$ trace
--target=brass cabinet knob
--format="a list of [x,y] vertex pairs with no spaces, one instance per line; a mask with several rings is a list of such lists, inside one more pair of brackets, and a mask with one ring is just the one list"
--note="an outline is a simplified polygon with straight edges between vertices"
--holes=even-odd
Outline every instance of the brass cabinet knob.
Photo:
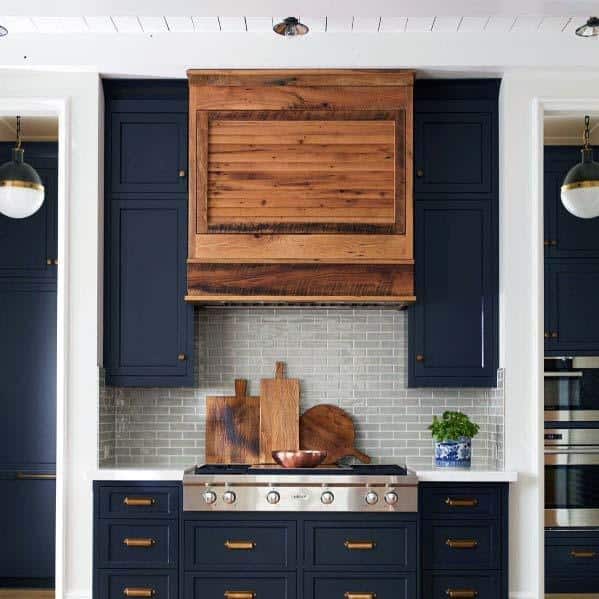
[[178,171],[178,174],[179,178],[183,178],[186,177],[186,171],[182,169]]
[[57,265],[58,265],[58,259],[54,259],[48,258],[47,260],[46,258],[46,263],[48,266]]
[[416,174],[418,178],[422,178],[424,175],[424,171],[421,169],[417,169]]
[[424,355],[420,354],[417,354],[416,357],[416,361],[419,362],[424,362]]
[[178,361],[186,361],[187,359],[187,357],[185,353],[179,353],[177,357]]
[[551,338],[558,338],[558,333],[557,331],[553,331],[552,333],[551,331]]
[[546,331],[544,333],[544,338],[546,339],[550,338],[550,332]]

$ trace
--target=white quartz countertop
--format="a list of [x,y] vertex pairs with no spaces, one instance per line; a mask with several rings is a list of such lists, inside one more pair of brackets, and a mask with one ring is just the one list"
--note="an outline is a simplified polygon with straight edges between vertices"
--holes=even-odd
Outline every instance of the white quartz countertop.
[[[442,469],[414,470],[420,482],[470,482],[474,483],[491,482],[515,482],[517,478],[517,472],[511,471],[473,468],[469,469]],[[134,481],[178,481],[183,479],[183,469],[142,469],[120,468],[98,468],[93,473],[91,478],[95,480]]]

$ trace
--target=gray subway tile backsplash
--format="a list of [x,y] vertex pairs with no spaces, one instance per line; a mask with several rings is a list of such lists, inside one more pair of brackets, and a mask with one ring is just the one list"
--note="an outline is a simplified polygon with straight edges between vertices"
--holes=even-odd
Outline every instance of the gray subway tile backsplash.
[[473,462],[477,467],[503,467],[504,372],[498,371],[498,388],[462,389],[407,389],[407,313],[392,308],[244,307],[196,308],[196,367],[194,387],[177,389],[108,387],[101,376],[99,423],[99,465],[105,467],[183,467],[204,461],[205,396],[232,394],[235,378],[248,378],[250,394],[259,394],[260,378],[273,377],[276,360],[285,360],[289,377],[300,378],[302,410],[322,402],[340,405],[354,417],[359,448],[373,456],[373,461],[400,461],[417,468],[431,467],[433,442],[427,429],[434,414],[453,409],[467,412],[482,428],[473,445]]

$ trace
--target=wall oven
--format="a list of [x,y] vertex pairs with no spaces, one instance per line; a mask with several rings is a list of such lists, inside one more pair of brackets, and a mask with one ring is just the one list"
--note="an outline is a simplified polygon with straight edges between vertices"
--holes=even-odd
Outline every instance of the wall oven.
[[599,428],[589,426],[588,428],[545,428],[545,527],[599,527]]
[[582,421],[599,421],[599,357],[566,357],[562,358],[545,358],[544,395],[545,421],[571,422]]

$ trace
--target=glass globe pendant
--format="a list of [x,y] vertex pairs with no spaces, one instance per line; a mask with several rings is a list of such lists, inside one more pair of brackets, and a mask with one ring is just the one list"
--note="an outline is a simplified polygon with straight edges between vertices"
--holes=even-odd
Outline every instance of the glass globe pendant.
[[29,217],[39,210],[44,200],[44,187],[38,173],[28,164],[24,162],[24,151],[21,147],[21,119],[17,116],[17,142],[16,147],[12,149],[12,160],[0,165],[0,212],[10,218],[19,219]]
[[561,202],[570,213],[579,218],[588,219],[599,216],[599,163],[593,161],[592,152],[589,141],[589,131],[590,117],[585,115],[584,146],[581,151],[582,161],[571,169],[567,174],[561,187]]

